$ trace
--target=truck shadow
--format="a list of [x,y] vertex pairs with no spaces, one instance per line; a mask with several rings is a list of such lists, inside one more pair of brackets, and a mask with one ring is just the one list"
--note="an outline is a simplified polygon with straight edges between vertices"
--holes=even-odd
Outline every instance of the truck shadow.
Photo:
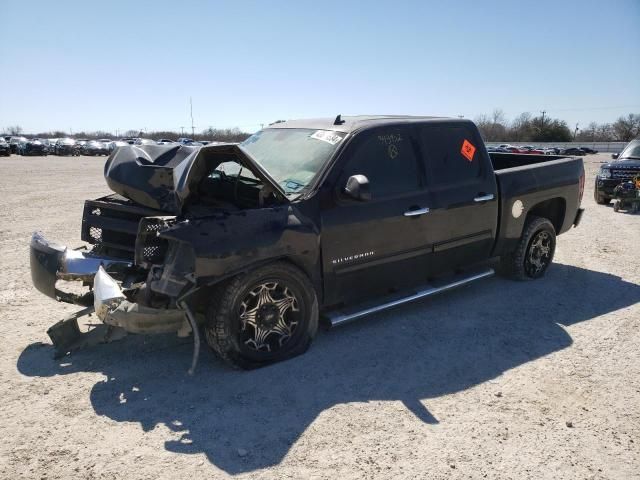
[[[146,432],[160,423],[175,431],[177,439],[165,441],[166,450],[186,454],[203,452],[214,465],[233,475],[279,464],[305,430],[323,411],[344,403],[378,401],[400,401],[425,423],[438,424],[438,420],[428,411],[428,399],[467,389],[496,377],[513,368],[570,346],[573,340],[563,328],[640,302],[640,287],[609,274],[556,263],[543,281],[516,283],[497,278],[421,302],[403,307],[319,336],[307,354],[283,363],[246,373],[226,368],[205,350],[195,376],[186,376],[191,354],[191,343],[171,336],[144,337],[131,335],[122,341],[73,354],[60,362],[51,360],[51,346],[39,344],[28,345],[19,358],[16,367],[26,376],[48,376],[87,372],[103,372],[108,379],[93,386],[90,397],[95,412],[117,421],[138,422]],[[617,325],[608,323],[606,328],[615,329]]]

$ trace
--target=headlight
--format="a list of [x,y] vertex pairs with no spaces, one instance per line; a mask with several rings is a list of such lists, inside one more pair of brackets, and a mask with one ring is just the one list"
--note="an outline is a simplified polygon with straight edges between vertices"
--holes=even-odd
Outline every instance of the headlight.
[[600,169],[599,176],[602,178],[610,178],[612,177],[611,170],[608,168],[603,167]]

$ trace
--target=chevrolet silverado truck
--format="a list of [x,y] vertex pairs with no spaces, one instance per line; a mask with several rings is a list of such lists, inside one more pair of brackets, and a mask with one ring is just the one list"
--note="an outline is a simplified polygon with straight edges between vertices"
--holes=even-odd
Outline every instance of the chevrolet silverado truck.
[[613,161],[602,165],[598,174],[595,179],[594,196],[595,201],[599,204],[608,205],[614,195],[614,190],[616,186],[626,181],[632,180],[635,176],[640,175],[640,140],[634,140],[628,143],[620,154],[612,154]]
[[[258,132],[242,143],[191,147],[177,144],[118,147],[105,162],[105,180],[114,194],[85,202],[81,237],[91,249],[72,249],[47,241],[40,232],[33,235],[30,250],[32,281],[38,290],[52,298],[86,307],[51,327],[48,332],[59,356],[88,343],[95,330],[81,334],[76,318],[95,311],[105,329],[96,336],[106,342],[119,332],[192,334],[195,348],[191,372],[197,362],[201,329],[209,346],[227,363],[251,369],[295,356],[307,350],[321,322],[334,326],[490,276],[496,269],[518,280],[540,279],[552,262],[558,235],[579,224],[583,211],[584,168],[581,158],[487,152],[476,125],[467,120],[430,117],[339,115],[335,118],[280,122]],[[64,290],[69,281],[79,281],[85,290]]]

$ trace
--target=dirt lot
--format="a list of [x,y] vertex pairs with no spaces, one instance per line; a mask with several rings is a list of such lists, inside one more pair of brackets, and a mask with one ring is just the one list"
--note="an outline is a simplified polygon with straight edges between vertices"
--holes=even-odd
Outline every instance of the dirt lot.
[[55,303],[32,289],[28,265],[28,243],[31,232],[40,228],[51,239],[78,246],[83,200],[108,193],[101,174],[104,158],[2,158],[0,182],[0,395],[3,420],[0,424],[0,478],[215,478],[230,475],[257,478],[640,478],[640,215],[617,213],[593,202],[593,178],[605,154],[586,157],[587,177],[584,205],[587,209],[582,225],[559,238],[555,264],[542,281],[518,283],[496,278],[319,335],[312,349],[303,357],[253,372],[230,371],[205,349],[195,377],[185,375],[192,355],[190,339],[133,336],[55,361],[45,329],[75,307]]

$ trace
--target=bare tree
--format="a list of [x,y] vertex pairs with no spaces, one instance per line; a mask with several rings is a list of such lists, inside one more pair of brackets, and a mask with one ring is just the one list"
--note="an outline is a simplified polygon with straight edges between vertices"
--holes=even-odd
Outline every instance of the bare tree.
[[22,134],[23,132],[23,128],[18,125],[14,125],[16,126],[9,126],[7,130],[9,134],[17,136]]
[[612,126],[613,132],[617,140],[628,142],[640,134],[640,114],[629,114],[625,117],[619,117]]
[[522,112],[519,116],[515,118],[511,124],[511,128],[512,138],[515,141],[525,141],[528,139],[528,135],[531,128],[531,123],[532,117],[531,113],[527,112]]

